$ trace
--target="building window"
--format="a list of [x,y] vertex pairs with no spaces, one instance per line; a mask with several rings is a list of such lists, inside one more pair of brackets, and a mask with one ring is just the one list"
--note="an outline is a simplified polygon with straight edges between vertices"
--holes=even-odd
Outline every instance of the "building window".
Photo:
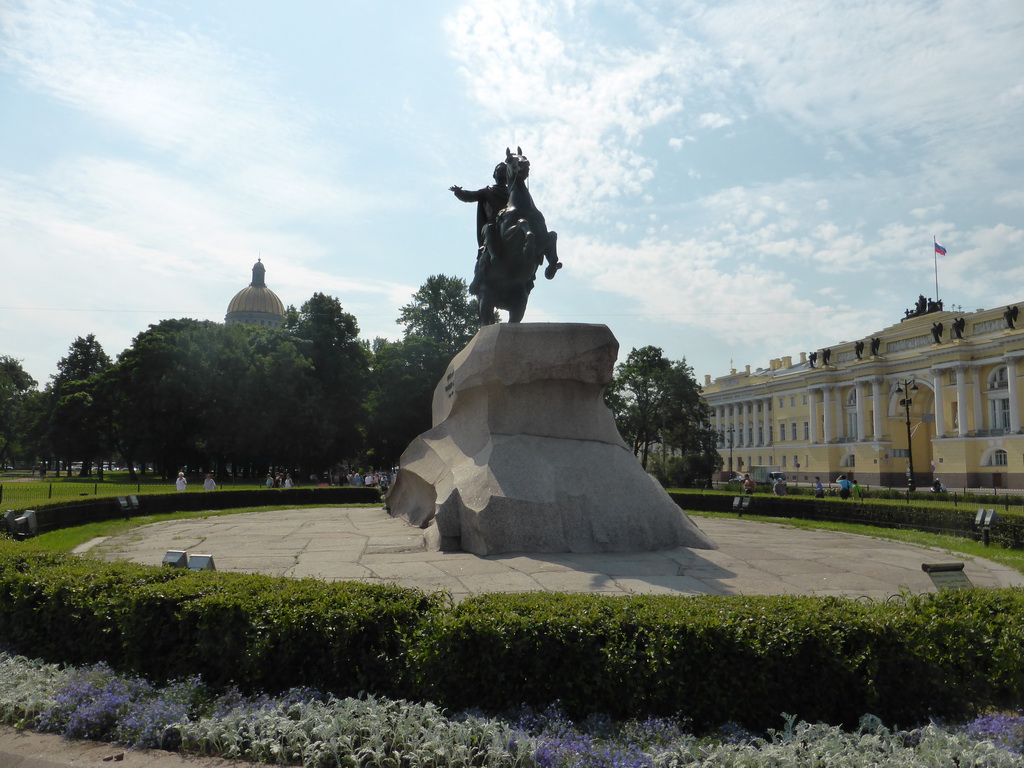
[[800,465],[799,463],[798,456],[794,455],[793,458],[793,467],[797,469],[799,469]]
[[856,415],[856,412],[847,412],[847,435],[852,438],[857,439],[859,438],[858,431],[858,427]]
[[802,405],[807,405],[808,403],[808,396],[805,392],[802,396]]
[[779,408],[783,408],[784,406],[784,397],[779,396]]
[[993,371],[989,377],[988,389],[993,390],[1005,389],[1008,387],[1007,372],[1007,366],[1001,366]]
[[781,464],[782,468],[787,466],[786,461],[787,458],[784,454],[781,458]]
[[747,434],[748,444],[753,444],[753,429],[752,427],[748,427]]
[[791,439],[796,442],[797,438],[797,425],[794,421],[791,425]]
[[990,466],[1007,466],[1008,461],[1007,452],[1001,449],[997,449],[991,454],[990,461]]
[[803,439],[808,442],[810,438],[809,431],[809,422],[804,421],[803,424]]
[[1010,428],[1009,411],[1009,398],[994,398],[990,400],[990,429],[1003,429],[1005,430]]
[[855,407],[857,403],[857,393],[856,389],[851,388],[847,396],[846,402],[847,406],[851,407]]
[[758,427],[758,444],[764,444],[764,430],[763,425]]
[[795,396],[790,396],[790,406],[794,408],[796,404],[796,400]]
[[769,425],[768,432],[768,442],[771,443],[773,442],[773,427]]

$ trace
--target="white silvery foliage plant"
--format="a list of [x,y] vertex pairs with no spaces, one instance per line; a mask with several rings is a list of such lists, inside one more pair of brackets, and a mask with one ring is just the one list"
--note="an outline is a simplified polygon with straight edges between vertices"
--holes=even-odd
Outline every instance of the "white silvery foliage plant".
[[809,766],[841,766],[845,768],[943,768],[950,766],[985,768],[1023,768],[1024,760],[1020,755],[996,747],[988,742],[979,742],[932,725],[911,731],[890,731],[873,715],[864,716],[857,731],[849,734],[838,727],[796,721],[793,716],[785,715],[786,724],[783,730],[771,732],[768,740],[756,739],[744,744],[713,744],[703,740],[681,743],[653,757],[656,768],[781,768],[805,768]]
[[183,744],[191,752],[283,764],[296,763],[309,768],[330,768],[341,765],[410,765],[459,767],[464,766],[525,766],[533,763],[527,745],[516,741],[514,732],[501,722],[482,718],[449,719],[434,705],[378,699],[372,696],[359,699],[330,699],[291,705],[287,708],[256,711],[243,707],[232,710],[218,718],[206,718],[179,725]]
[[67,678],[67,673],[58,666],[0,652],[0,722],[9,723],[19,727],[24,727],[32,722],[39,713],[53,704],[53,693]]

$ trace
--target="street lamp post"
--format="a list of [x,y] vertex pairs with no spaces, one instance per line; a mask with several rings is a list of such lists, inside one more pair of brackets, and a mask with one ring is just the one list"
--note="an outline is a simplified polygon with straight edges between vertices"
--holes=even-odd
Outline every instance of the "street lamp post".
[[905,395],[900,401],[900,405],[905,408],[907,437],[908,441],[908,464],[907,473],[908,491],[913,493],[916,489],[913,466],[912,447],[912,439],[910,413],[910,409],[912,404],[911,393],[919,390],[914,378],[905,379],[897,386],[896,393]]

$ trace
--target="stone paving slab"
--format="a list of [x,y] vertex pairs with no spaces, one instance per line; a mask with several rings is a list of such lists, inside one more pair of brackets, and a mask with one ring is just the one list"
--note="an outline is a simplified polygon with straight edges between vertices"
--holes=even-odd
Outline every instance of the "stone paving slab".
[[642,553],[554,554],[517,553],[480,557],[468,553],[427,551],[423,532],[389,516],[382,508],[317,508],[269,511],[158,523],[85,545],[81,551],[109,560],[122,559],[158,565],[169,548],[212,555],[217,569],[314,578],[396,583],[429,591],[447,591],[456,600],[482,592],[558,591],[620,595],[645,594],[807,594],[882,599],[901,592],[935,592],[933,583],[920,567],[925,562],[964,561],[966,575],[978,587],[1024,586],[1023,575],[990,561],[853,534],[802,530],[783,525],[732,518],[693,518],[718,545],[718,550],[679,549]]

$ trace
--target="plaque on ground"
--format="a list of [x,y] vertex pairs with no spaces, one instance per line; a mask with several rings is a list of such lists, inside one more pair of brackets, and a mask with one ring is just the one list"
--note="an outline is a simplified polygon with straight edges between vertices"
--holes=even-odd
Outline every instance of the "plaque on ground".
[[612,413],[603,402],[603,391],[611,382],[619,344],[605,325],[529,323],[485,326],[453,360],[433,396],[433,428],[416,438],[402,456],[396,480],[385,498],[390,513],[428,531],[428,541],[438,549],[466,551],[481,555],[511,552],[606,552],[645,551],[683,547],[714,549],[715,545],[644,470],[618,434]]
[[948,563],[922,564],[922,570],[927,572],[937,590],[964,589],[970,589],[975,587],[964,572],[964,562]]

